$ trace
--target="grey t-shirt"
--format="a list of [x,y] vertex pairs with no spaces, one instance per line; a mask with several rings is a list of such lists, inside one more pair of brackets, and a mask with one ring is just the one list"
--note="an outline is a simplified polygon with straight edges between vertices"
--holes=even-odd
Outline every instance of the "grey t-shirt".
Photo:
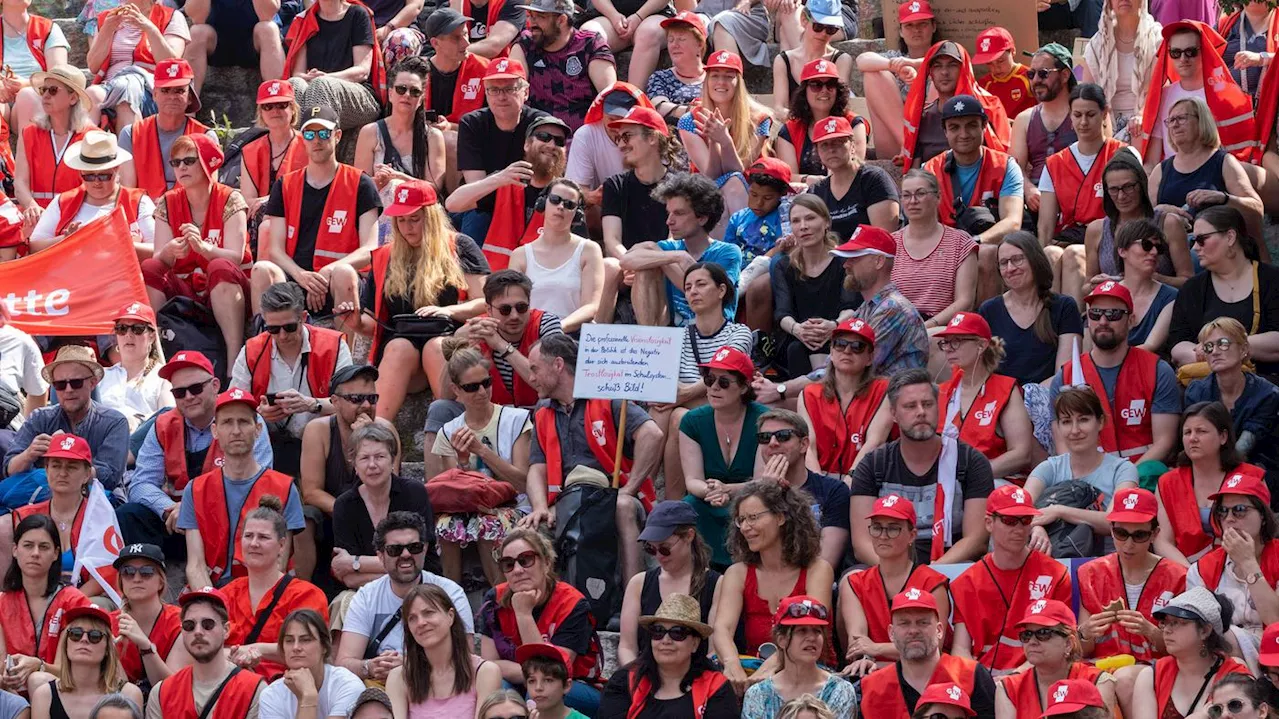
[[15,719],[23,711],[29,708],[28,702],[20,696],[7,691],[0,692],[0,719]]
[[1040,479],[1044,484],[1046,489],[1060,483],[1077,479],[1088,483],[1103,493],[1103,504],[1108,507],[1119,485],[1126,483],[1137,484],[1139,480],[1135,465],[1131,462],[1110,454],[1104,454],[1102,463],[1092,472],[1085,476],[1076,478],[1072,476],[1069,453],[1051,457],[1040,463],[1032,472],[1030,476]]
[[[164,161],[162,165],[164,171],[167,189],[172,189],[176,181],[173,168],[169,166],[168,161],[173,144],[184,132],[185,127],[172,132],[166,132],[157,125],[157,131]],[[122,129],[118,139],[118,147],[133,154],[132,135],[132,124]],[[205,133],[217,142],[218,138],[212,129]]]

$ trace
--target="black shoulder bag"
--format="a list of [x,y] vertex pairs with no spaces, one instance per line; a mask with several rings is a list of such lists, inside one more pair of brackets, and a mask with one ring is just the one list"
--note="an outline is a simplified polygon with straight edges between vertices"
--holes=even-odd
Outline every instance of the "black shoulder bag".
[[377,648],[381,643],[401,620],[402,611],[401,607],[397,609],[375,637],[370,640],[366,647],[363,659],[368,660],[377,656]]
[[277,584],[273,592],[271,600],[265,609],[257,614],[254,625],[246,636],[242,644],[246,645],[256,643],[266,623],[273,613],[287,587],[295,577],[286,573]]

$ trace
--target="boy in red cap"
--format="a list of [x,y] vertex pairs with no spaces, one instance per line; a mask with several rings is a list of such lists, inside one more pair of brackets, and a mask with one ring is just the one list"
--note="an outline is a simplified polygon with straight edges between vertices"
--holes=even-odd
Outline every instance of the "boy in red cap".
[[753,279],[767,273],[771,258],[777,254],[775,244],[783,235],[783,221],[784,201],[793,191],[791,186],[792,172],[785,162],[773,157],[762,157],[750,166],[745,173],[748,181],[747,207],[730,214],[725,228],[724,241],[737,245],[743,252],[743,267],[738,286],[740,297]]
[[1027,66],[1016,61],[1016,47],[1011,33],[1006,28],[995,26],[982,31],[976,38],[976,51],[972,59],[973,65],[987,65],[989,73],[978,79],[979,86],[999,98],[1009,118],[1016,118],[1021,112],[1034,106],[1037,102],[1031,89]]
[[159,61],[155,67],[155,100],[158,113],[119,130],[119,148],[132,154],[132,161],[124,163],[119,173],[121,186],[142,188],[154,202],[176,182],[174,171],[168,162],[173,142],[178,136],[205,133],[217,143],[217,138],[213,131],[193,118],[202,106],[193,85],[194,73],[186,60],[176,58]]
[[566,649],[547,643],[529,643],[517,647],[515,658],[521,666],[529,702],[536,706],[539,716],[548,719],[587,719],[586,715],[564,705],[564,697],[573,683],[571,672],[572,661]]

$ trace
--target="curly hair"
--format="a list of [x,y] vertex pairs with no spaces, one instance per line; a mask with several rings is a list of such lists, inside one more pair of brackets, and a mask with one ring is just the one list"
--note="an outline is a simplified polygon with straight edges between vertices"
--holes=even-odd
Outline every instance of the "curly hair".
[[703,229],[710,232],[720,220],[725,208],[723,196],[713,180],[701,174],[696,173],[680,172],[671,175],[652,191],[652,197],[655,201],[663,203],[674,197],[683,197],[688,201],[695,216],[704,217]]
[[[807,99],[807,83],[800,83],[790,100],[790,119],[799,120],[807,126],[812,126],[816,121]],[[839,80],[832,107],[829,113],[829,117],[839,117],[848,115],[851,93],[849,85],[843,79]]]
[[[736,520],[741,505],[746,499],[754,497],[764,504],[767,510],[784,520],[780,528],[780,538],[783,560],[789,565],[803,568],[808,567],[820,554],[820,531],[812,510],[813,499],[807,492],[792,489],[777,483],[761,480],[753,480],[745,485],[731,504],[730,516]],[[758,565],[761,560],[759,553],[750,550],[740,528],[734,520],[728,540],[728,547],[735,562]]]

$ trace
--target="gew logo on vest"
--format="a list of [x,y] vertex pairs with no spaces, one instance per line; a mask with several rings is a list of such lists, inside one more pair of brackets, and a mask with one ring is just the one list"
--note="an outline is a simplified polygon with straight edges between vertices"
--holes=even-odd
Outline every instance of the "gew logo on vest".
[[1146,403],[1146,399],[1132,399],[1128,408],[1121,408],[1120,415],[1127,425],[1132,426],[1137,426],[1141,424],[1147,413]]
[[979,426],[988,426],[992,423],[996,416],[996,411],[997,402],[993,401],[986,404],[983,409],[974,414],[979,420]]
[[329,233],[338,234],[343,231],[348,220],[348,212],[345,210],[335,210],[332,216],[326,219],[326,223]]

